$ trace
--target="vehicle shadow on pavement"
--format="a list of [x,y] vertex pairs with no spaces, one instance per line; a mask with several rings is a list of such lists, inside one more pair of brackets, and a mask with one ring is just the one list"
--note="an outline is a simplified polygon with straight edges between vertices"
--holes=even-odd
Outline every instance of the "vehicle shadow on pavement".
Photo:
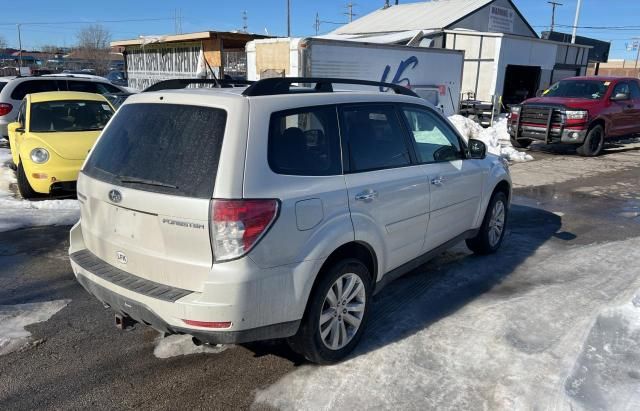
[[[565,156],[565,155],[574,156],[580,158],[579,154],[577,154],[577,145],[567,144],[554,144],[534,143],[528,148],[527,152],[532,153],[540,152],[545,154]],[[635,138],[632,136],[625,136],[623,137],[606,140],[604,147],[600,156],[605,156],[608,154],[614,154],[635,151],[640,151],[640,147],[636,146],[629,146],[629,143],[640,142],[640,138]]]
[[463,243],[448,251],[389,285],[376,296],[368,326],[359,347],[355,351],[354,356],[362,355],[381,347],[396,342],[422,330],[463,307],[468,303],[500,283],[513,272],[544,243],[552,238],[567,241],[574,239],[575,235],[561,231],[562,223],[561,217],[545,210],[521,205],[512,205],[509,216],[509,230],[501,248],[497,253],[486,256],[477,256],[472,254]]
[[[496,254],[485,256],[475,256],[462,243],[390,284],[375,296],[370,319],[362,339],[350,358],[365,354],[403,339],[426,328],[454,312],[500,283],[543,244],[551,238],[569,242],[577,236],[563,231],[561,217],[545,210],[521,205],[512,205],[509,216],[509,228],[501,248]],[[304,360],[291,351],[283,341],[270,341],[244,345],[257,356],[274,355],[288,359],[297,365],[304,364]]]

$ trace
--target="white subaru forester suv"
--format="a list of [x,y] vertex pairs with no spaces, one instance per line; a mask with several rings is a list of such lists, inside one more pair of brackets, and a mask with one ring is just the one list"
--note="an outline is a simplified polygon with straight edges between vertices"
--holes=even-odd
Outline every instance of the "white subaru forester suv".
[[[336,79],[276,78],[263,80],[246,87],[192,88],[146,92],[130,97],[111,120],[89,155],[78,179],[77,194],[81,207],[81,220],[71,229],[70,258],[75,276],[85,289],[116,312],[116,322],[125,327],[138,321],[165,333],[185,333],[204,343],[237,343],[286,337],[293,349],[315,363],[332,363],[345,357],[357,345],[370,315],[373,295],[391,280],[419,266],[438,253],[464,239],[472,251],[482,254],[496,252],[504,236],[512,187],[507,166],[500,158],[487,153],[483,142],[472,140],[467,144],[435,108],[402,86]],[[396,94],[373,91],[333,91],[335,82],[391,88]]]

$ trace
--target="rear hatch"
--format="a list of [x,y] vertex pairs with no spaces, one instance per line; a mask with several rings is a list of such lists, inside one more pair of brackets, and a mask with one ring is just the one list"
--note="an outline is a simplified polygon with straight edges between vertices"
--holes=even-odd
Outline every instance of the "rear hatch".
[[219,108],[163,103],[135,103],[122,106],[104,131],[83,169],[78,185],[78,197],[81,203],[83,237],[87,248],[99,258],[120,269],[140,277],[171,286],[201,292],[212,263],[212,253],[209,233],[209,212],[227,118],[226,111]]

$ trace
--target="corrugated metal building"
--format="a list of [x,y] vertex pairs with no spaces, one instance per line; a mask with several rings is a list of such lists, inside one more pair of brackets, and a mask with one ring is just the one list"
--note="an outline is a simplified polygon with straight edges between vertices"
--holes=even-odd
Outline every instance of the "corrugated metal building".
[[249,41],[267,36],[236,32],[227,32],[205,31],[201,32],[173,35],[159,36],[143,36],[136,39],[116,41],[112,42],[111,47],[124,47],[125,68],[128,78],[128,86],[141,90],[160,81],[168,79],[203,77],[212,78],[215,74],[219,79],[225,75],[243,77],[246,73],[246,61],[245,44]]

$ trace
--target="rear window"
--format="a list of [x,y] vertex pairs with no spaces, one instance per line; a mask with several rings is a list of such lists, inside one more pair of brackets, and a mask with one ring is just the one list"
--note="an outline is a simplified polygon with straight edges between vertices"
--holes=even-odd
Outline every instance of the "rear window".
[[6,86],[7,82],[0,81],[0,91]]
[[91,154],[83,170],[84,174],[103,181],[142,190],[167,194],[200,198],[211,198],[213,192],[227,116],[223,109],[185,105],[167,104],[130,104],[120,108]]
[[21,100],[28,94],[36,93],[40,92],[57,91],[59,89],[57,80],[51,80],[47,79],[45,80],[30,80],[22,82],[16,86],[11,95],[11,99],[16,100]]
[[38,103],[31,104],[30,125],[29,131],[34,132],[69,132],[99,130],[103,129],[113,114],[113,109],[106,102],[94,101],[70,100],[61,100]]

